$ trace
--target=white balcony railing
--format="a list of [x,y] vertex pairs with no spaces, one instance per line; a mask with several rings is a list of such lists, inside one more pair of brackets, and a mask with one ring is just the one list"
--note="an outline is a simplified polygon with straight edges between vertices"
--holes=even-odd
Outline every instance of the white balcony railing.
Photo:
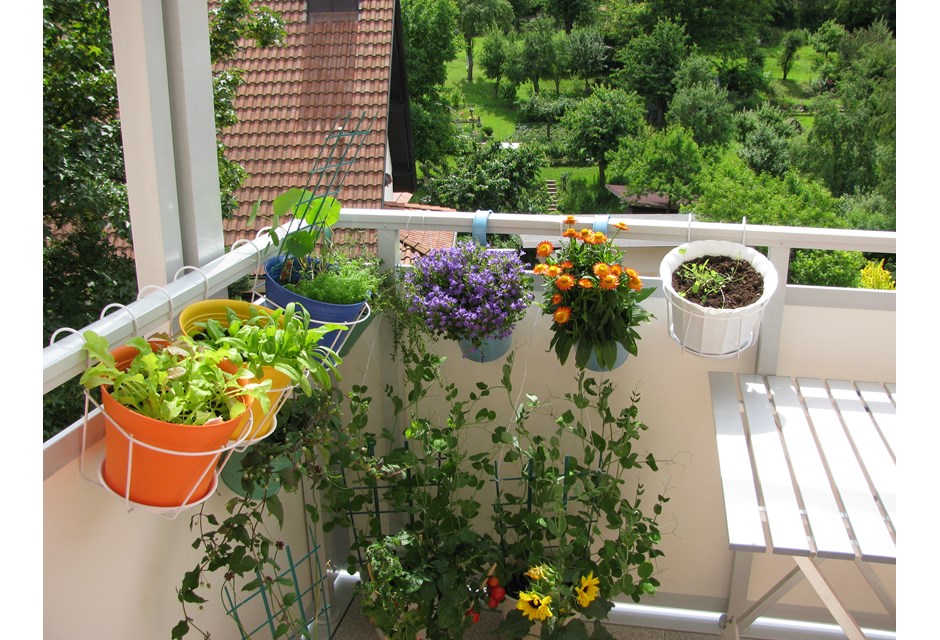
[[[667,335],[665,304],[657,274],[658,261],[666,251],[690,238],[742,241],[742,225],[677,222],[629,218],[627,260],[657,292],[645,303],[657,318],[642,330],[638,356],[613,373],[620,388],[641,391],[640,416],[651,428],[641,443],[665,462],[650,491],[668,491],[661,591],[642,608],[615,610],[614,622],[718,634],[717,621],[726,604],[731,571],[706,373],[711,370],[881,380],[895,380],[895,292],[780,286],[765,314],[758,345],[739,358],[719,361],[702,359],[683,352]],[[188,517],[170,521],[144,512],[126,512],[123,504],[79,472],[82,426],[79,421],[44,445],[44,614],[48,637],[127,637],[165,639],[180,613],[174,589],[193,562]],[[223,290],[227,285],[259,268],[264,258],[275,251],[266,237],[242,245],[197,270],[185,269],[167,287],[143,290],[140,299],[88,326],[116,345],[135,335],[175,329],[176,315],[189,304]],[[766,247],[784,283],[791,248],[851,250],[895,254],[895,233],[781,227],[747,226],[744,239],[747,245]],[[475,214],[343,209],[340,226],[378,230],[380,256],[387,265],[398,263],[400,230],[419,229],[471,232]],[[527,390],[539,393],[562,394],[569,373],[547,352],[548,326],[533,308],[514,334],[515,362]],[[345,381],[380,390],[393,373],[380,330],[370,327],[341,366]],[[65,332],[43,353],[43,388],[45,393],[80,373],[87,365],[79,336]],[[487,232],[559,238],[562,216],[492,214]],[[799,619],[826,621],[825,611],[810,595],[797,589],[776,608]],[[863,593],[849,593],[848,604],[863,627],[891,628],[877,604]],[[764,638],[835,638],[830,628],[794,630],[767,620],[756,622],[751,631]],[[220,606],[209,603],[200,615],[208,617],[214,637],[230,637],[232,630]],[[776,580],[779,558],[756,558],[753,582]],[[499,366],[477,365],[454,371],[465,381],[494,375]],[[87,449],[101,448],[99,431],[88,430]],[[858,577],[835,570],[832,580],[852,585]],[[207,501],[207,508],[222,510],[227,496],[219,494]],[[893,566],[879,576],[889,589],[894,589]],[[434,346],[457,361],[456,349],[440,342]],[[579,225],[592,225],[592,216],[580,216]],[[303,514],[302,505],[284,505]]]

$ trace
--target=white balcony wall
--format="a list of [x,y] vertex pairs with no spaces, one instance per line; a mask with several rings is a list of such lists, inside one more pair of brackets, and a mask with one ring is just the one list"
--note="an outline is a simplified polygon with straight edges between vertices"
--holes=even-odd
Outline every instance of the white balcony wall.
[[[44,622],[46,638],[130,638],[165,640],[182,613],[174,591],[184,574],[197,562],[188,512],[171,521],[150,513],[124,510],[124,504],[91,481],[81,480],[77,460],[64,466],[44,482]],[[657,573],[663,587],[647,604],[686,607],[719,613],[724,609],[730,581],[732,555],[728,547],[707,376],[709,370],[754,372],[756,348],[736,359],[714,360],[687,355],[667,336],[665,300],[656,295],[646,303],[657,319],[641,329],[640,353],[610,375],[626,402],[632,389],[640,391],[640,419],[649,426],[636,447],[653,452],[661,463],[659,473],[646,472],[637,479],[647,485],[647,501],[662,491],[670,498],[661,520],[665,534]],[[895,381],[895,312],[788,305],[784,315],[778,371],[785,374]],[[572,363],[560,368],[553,352],[546,352],[550,338],[549,321],[533,307],[514,333],[515,364],[513,378],[516,388],[545,398],[571,390],[575,373]],[[389,348],[378,323],[372,324],[342,366],[344,389],[353,384],[367,384],[378,404],[383,397],[382,389],[396,373],[388,358]],[[885,626],[885,613],[852,565],[829,561],[820,567],[863,625]],[[502,362],[483,364],[463,362],[455,345],[439,341],[433,349],[449,357],[444,369],[449,380],[468,392],[477,380],[498,384]],[[828,620],[825,611],[811,590],[803,585],[788,593],[775,612]],[[214,581],[209,604],[194,613],[215,638],[235,637],[235,628],[218,605],[220,581]],[[777,581],[790,567],[788,559],[758,556],[753,565],[752,596]],[[304,548],[304,517],[299,499],[287,505],[289,525],[282,539],[297,548]],[[221,486],[217,494],[205,504],[217,514],[223,513],[229,490]],[[893,566],[875,568],[891,593],[895,588]],[[93,460],[100,443],[85,456]]]

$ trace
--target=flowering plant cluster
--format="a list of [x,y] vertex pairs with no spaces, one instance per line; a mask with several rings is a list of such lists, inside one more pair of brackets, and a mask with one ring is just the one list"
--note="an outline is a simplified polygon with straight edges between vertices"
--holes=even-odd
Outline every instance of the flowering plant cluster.
[[601,368],[611,369],[615,362],[618,343],[632,355],[638,354],[636,342],[640,337],[634,327],[649,320],[651,315],[638,304],[651,295],[654,289],[645,288],[637,272],[622,265],[623,253],[612,244],[618,232],[629,230],[623,222],[614,223],[614,236],[586,228],[575,230],[576,219],[569,215],[564,221],[565,228],[560,249],[550,241],[542,241],[537,248],[537,256],[545,260],[534,267],[534,272],[546,279],[544,299],[540,306],[544,312],[552,317],[553,336],[550,345],[564,365],[572,347],[576,345],[575,363],[578,368],[584,368],[592,352]]
[[[555,568],[545,564],[532,566],[525,574],[530,586],[524,591],[520,591],[516,607],[524,617],[531,621],[545,622],[549,628],[578,612],[588,610],[592,603],[596,602],[600,593],[599,582],[592,571],[577,577],[574,581],[566,582]],[[601,614],[605,615],[610,608],[599,601]]]
[[424,318],[431,335],[454,340],[468,340],[479,348],[486,339],[508,337],[516,322],[522,318],[529,304],[533,301],[532,278],[525,273],[520,254],[509,251],[489,250],[470,241],[457,243],[456,247],[436,250],[416,259],[412,270],[405,274],[404,294],[411,312]]

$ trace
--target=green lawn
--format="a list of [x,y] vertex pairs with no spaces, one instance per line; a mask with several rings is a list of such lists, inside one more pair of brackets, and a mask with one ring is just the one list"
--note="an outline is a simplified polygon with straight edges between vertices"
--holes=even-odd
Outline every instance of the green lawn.
[[816,76],[815,66],[822,57],[810,46],[801,47],[797,53],[786,80],[782,78],[783,74],[779,59],[780,46],[765,49],[766,55],[764,69],[771,77],[771,87],[774,93],[775,101],[783,106],[793,108],[799,105],[807,106],[812,97],[810,83]]
[[546,180],[553,180],[560,182],[562,173],[569,173],[571,178],[580,178],[586,180],[588,184],[597,181],[598,175],[598,170],[597,166],[583,167],[574,167],[559,166],[555,167],[543,167],[540,172],[541,179]]

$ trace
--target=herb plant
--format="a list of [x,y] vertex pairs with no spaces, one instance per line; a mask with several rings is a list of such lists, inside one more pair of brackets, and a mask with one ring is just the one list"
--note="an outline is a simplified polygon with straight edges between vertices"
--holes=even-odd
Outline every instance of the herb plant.
[[225,372],[219,365],[229,354],[229,350],[212,348],[196,343],[185,335],[173,341],[166,340],[162,348],[153,348],[150,342],[140,337],[131,338],[126,345],[139,350],[126,369],[119,368],[106,340],[92,331],[85,331],[83,349],[99,362],[86,369],[79,380],[88,390],[104,385],[110,386],[109,394],[120,404],[147,417],[175,424],[202,425],[233,419],[246,411],[245,397],[250,396],[267,411],[270,381],[252,382],[253,375],[243,366],[233,373]]
[[[552,241],[542,241],[537,248],[537,255],[545,260],[534,267],[534,272],[546,279],[544,298],[540,306],[544,313],[552,317],[552,338],[550,344],[562,364],[566,362],[571,350],[575,346],[575,365],[582,370],[593,352],[601,368],[611,368],[615,363],[618,343],[635,357],[640,336],[635,327],[650,320],[651,315],[639,304],[653,293],[653,288],[645,288],[637,272],[622,265],[623,255],[613,244],[617,232],[612,236],[586,228],[575,230],[575,217],[569,216],[564,221],[565,227],[561,247],[557,249]],[[619,222],[613,225],[618,231],[627,230],[625,223]]]
[[404,275],[403,291],[411,312],[423,318],[431,335],[452,340],[468,340],[479,348],[489,338],[504,338],[510,335],[516,322],[521,319],[532,300],[532,278],[525,273],[520,252],[491,250],[471,242],[459,242],[455,247],[435,250],[415,260],[413,268]]
[[377,289],[381,280],[379,273],[379,260],[373,255],[353,256],[347,253],[332,251],[327,259],[328,264],[325,268],[316,270],[309,274],[304,274],[298,282],[284,285],[286,288],[304,297],[332,304],[356,304],[368,299]]

